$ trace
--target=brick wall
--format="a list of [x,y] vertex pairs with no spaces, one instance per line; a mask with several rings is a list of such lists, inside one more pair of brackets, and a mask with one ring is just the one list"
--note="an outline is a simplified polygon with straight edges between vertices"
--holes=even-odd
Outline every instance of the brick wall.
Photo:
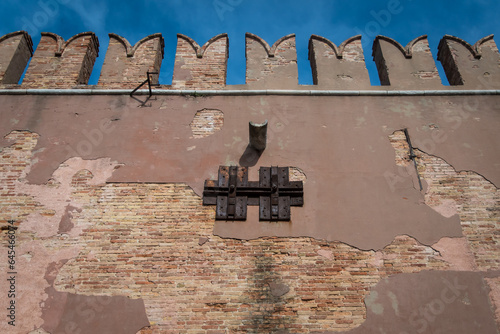
[[[82,293],[125,294],[135,298],[142,297],[145,301],[148,316],[154,332],[168,331],[178,333],[200,329],[236,332],[255,331],[261,332],[282,327],[297,333],[314,330],[347,329],[363,323],[365,315],[364,298],[370,287],[389,274],[419,271],[425,269],[445,269],[448,265],[440,260],[435,251],[420,244],[410,237],[399,237],[380,253],[361,251],[341,243],[327,243],[308,238],[265,238],[248,241],[224,239],[212,235],[214,209],[201,206],[201,200],[184,184],[110,184],[103,187],[87,187],[80,174],[74,194],[76,201],[89,203],[72,219],[76,225],[89,221],[96,222],[83,232],[80,242],[86,246],[76,259],[69,261],[59,273],[56,284],[57,290]],[[290,290],[286,294],[280,295],[284,290]]]

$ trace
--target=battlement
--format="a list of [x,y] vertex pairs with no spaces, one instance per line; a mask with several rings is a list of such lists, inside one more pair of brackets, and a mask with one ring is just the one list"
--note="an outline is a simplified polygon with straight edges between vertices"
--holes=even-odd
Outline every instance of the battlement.
[[373,58],[377,66],[381,85],[388,86],[397,86],[403,89],[439,89],[442,84],[427,40],[427,36],[423,35],[416,38],[411,41],[404,47],[396,41],[388,37],[382,36],[376,36],[373,47]]
[[311,65],[313,76],[313,83],[320,88],[340,90],[341,89],[365,89],[370,87],[370,81],[367,69],[365,64],[365,60],[361,42],[361,35],[359,35],[349,38],[337,47],[332,41],[320,36],[312,35],[309,41],[309,58]]
[[498,88],[500,84],[498,78],[500,74],[500,54],[492,35],[487,36],[479,40],[473,45],[459,38],[445,34],[439,45],[438,60],[441,61],[450,85],[462,85],[466,88],[471,89],[493,89]]
[[221,34],[214,37],[209,40],[201,47],[192,39],[182,34],[178,34],[177,49],[174,68],[172,84],[173,89],[223,89],[226,83],[227,60],[229,55],[228,48],[229,47],[227,34]]
[[[110,41],[99,79],[98,86],[109,88],[133,88],[137,87],[138,83],[144,81],[145,73],[150,72],[155,72],[159,73],[164,53],[164,40],[161,34],[157,33],[146,37],[139,41],[133,46],[124,38],[116,34],[109,34]],[[158,84],[158,75],[152,75],[152,84]]]
[[29,60],[33,54],[33,43],[31,37],[24,31],[18,31],[5,35],[0,38],[0,84],[17,84]]
[[[439,43],[437,57],[441,63],[450,85],[443,85],[426,36],[415,37],[405,46],[387,36],[377,36],[373,44],[372,55],[378,71],[380,82],[385,90],[500,89],[500,55],[492,35],[482,38],[473,45],[457,37],[445,35]],[[245,85],[237,86],[242,89],[279,89],[352,90],[380,89],[371,85],[365,61],[360,35],[350,37],[338,46],[324,37],[312,35],[309,41],[309,57],[314,85],[298,85],[297,53],[294,34],[283,36],[271,45],[259,36],[247,32],[246,37],[246,72]],[[0,88],[55,89],[86,88],[99,50],[99,41],[93,32],[79,33],[66,41],[57,34],[44,32],[34,53],[31,37],[24,31],[16,31],[0,38]],[[227,34],[218,34],[201,46],[188,36],[178,34],[172,85],[159,85],[154,89],[193,90],[216,90],[231,89],[226,83],[229,40]],[[145,37],[132,46],[126,39],[111,32],[109,44],[96,89],[133,89],[146,80],[146,72],[159,73],[162,61],[164,57],[164,40],[160,32]],[[18,83],[31,57],[31,61],[20,87]],[[159,84],[159,74],[151,75],[152,84]]]
[[52,33],[44,32],[37,48],[29,65],[22,84],[23,88],[71,88],[78,85],[86,85],[92,72],[93,66],[98,55],[99,47],[99,43],[97,38],[93,32],[86,32],[75,35],[66,41],[59,35]]

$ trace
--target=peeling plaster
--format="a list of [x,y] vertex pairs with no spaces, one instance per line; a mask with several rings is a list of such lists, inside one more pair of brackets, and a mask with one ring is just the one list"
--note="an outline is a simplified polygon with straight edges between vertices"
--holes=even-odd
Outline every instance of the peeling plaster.
[[[25,220],[21,221],[16,233],[17,237],[16,249],[16,305],[16,330],[34,333],[71,332],[90,333],[101,332],[121,334],[127,332],[132,334],[143,327],[149,325],[145,312],[144,304],[141,300],[131,301],[122,297],[108,297],[117,301],[105,312],[103,304],[95,309],[94,296],[80,296],[58,291],[52,286],[60,270],[69,260],[77,257],[83,245],[75,245],[74,238],[78,238],[84,226],[75,227],[71,214],[81,212],[82,207],[72,202],[73,182],[75,177],[85,170],[86,182],[95,186],[103,184],[119,165],[107,159],[100,159],[93,161],[85,161],[80,158],[72,158],[55,171],[50,181],[44,185],[34,185],[26,183],[24,177],[30,169],[30,154],[36,142],[29,141],[23,142],[22,133],[19,141],[14,144],[22,147],[31,144],[31,150],[11,150],[11,154],[21,163],[26,163],[24,170],[13,170],[21,176],[13,181],[14,189],[13,193],[27,194],[40,203],[35,209],[38,213],[32,214]],[[7,280],[0,280],[0,288],[6,292]],[[8,322],[0,322],[0,331],[5,332],[11,329],[4,328]],[[69,306],[76,299],[77,313]],[[126,308],[130,309],[129,315],[123,312]],[[13,133],[7,137],[15,137],[19,134]],[[105,319],[104,324],[99,323],[98,319]],[[136,305],[130,310],[131,302]],[[80,305],[88,305],[82,310]],[[128,327],[126,332],[121,326]],[[93,321],[88,317],[93,314]],[[94,316],[100,312],[98,317]],[[133,321],[136,325],[132,326]]]
[[[88,97],[72,96],[28,96],[20,98],[9,96],[0,97],[6,106],[16,108],[17,128],[27,128],[42,135],[38,145],[47,149],[37,154],[38,163],[34,165],[28,178],[31,183],[46,183],[52,172],[68,155],[67,148],[73,148],[68,156],[80,156],[84,159],[107,157],[126,164],[110,177],[109,182],[184,182],[201,195],[204,180],[224,162],[237,163],[245,150],[247,140],[232,144],[232,136],[244,137],[250,120],[254,117],[252,109],[263,111],[267,119],[276,119],[287,126],[282,131],[274,131],[274,138],[263,153],[255,167],[272,165],[299,166],[307,173],[304,207],[293,210],[294,221],[283,229],[280,224],[266,224],[258,221],[258,215],[248,216],[252,220],[233,226],[216,223],[215,233],[224,237],[245,239],[266,236],[307,236],[329,240],[339,240],[364,249],[380,249],[399,234],[410,234],[429,246],[444,236],[455,237],[460,236],[460,224],[455,216],[447,218],[420,204],[420,195],[412,192],[415,186],[410,179],[391,189],[384,177],[384,172],[395,173],[393,151],[387,141],[387,135],[402,125],[419,129],[422,124],[438,123],[441,129],[448,131],[455,123],[447,124],[442,115],[432,112],[437,108],[443,108],[450,99],[460,103],[463,97],[432,97],[433,106],[425,107],[418,104],[422,97],[359,97],[337,96],[332,97],[274,96],[213,96],[201,99],[186,98],[182,96],[158,96],[146,113],[138,109],[137,101],[115,96],[93,96],[91,107],[88,103]],[[190,111],[205,108],[229,110],[224,121],[226,129],[205,139],[196,140],[196,149],[187,152],[185,148],[193,146],[194,137],[187,126],[194,119]],[[118,114],[121,120],[113,128],[112,133],[103,133],[102,140],[84,154],[75,154],[80,144],[90,142],[85,134],[94,133],[101,123],[114,119]],[[399,105],[403,101],[410,102],[421,109],[422,119],[391,111],[389,106]],[[481,139],[472,143],[474,151],[481,147],[485,154],[492,151],[482,143],[491,140],[467,128],[468,136]],[[451,132],[445,146],[445,155],[456,157],[453,153],[455,139]],[[161,136],[152,132],[158,122],[169,125],[169,131]],[[493,128],[490,115],[481,110],[481,127]],[[61,126],[75,120],[74,113],[79,113],[79,128]],[[491,174],[495,169],[480,161],[477,164]],[[367,121],[356,129],[356,118],[362,115]],[[3,134],[8,132],[11,124],[0,124]],[[278,148],[281,142],[286,148],[286,155]],[[168,113],[160,108],[168,101]],[[32,122],[35,110],[40,121]],[[419,136],[425,138],[429,135],[422,132]],[[363,113],[368,105],[370,113]],[[118,98],[122,103],[116,104]]]
[[122,296],[89,296],[77,295],[69,293],[67,296],[62,315],[60,317],[60,321],[54,331],[54,333],[68,332],[86,334],[104,333],[111,334],[134,334],[142,328],[150,325],[146,315],[144,303],[142,299],[132,299]]
[[[93,160],[84,160],[78,157],[75,157],[68,160],[56,170],[48,184],[44,185],[36,185],[18,181],[15,185],[18,193],[26,194],[32,196],[34,200],[42,204],[44,207],[53,211],[53,215],[43,215],[36,213],[29,215],[28,219],[21,224],[20,231],[28,231],[35,232],[38,237],[48,237],[57,235],[69,207],[71,206],[73,211],[81,209],[81,203],[76,202],[71,200],[71,194],[73,190],[71,184],[73,176],[78,172],[82,170],[86,170],[90,172],[94,172],[93,176],[89,183],[93,185],[104,184],[111,176],[115,169],[122,166],[116,162],[113,162],[108,158]],[[77,226],[65,232],[74,237],[80,234],[84,226]]]
[[[16,302],[19,306],[16,310],[16,330],[20,332],[24,331],[27,332],[34,328],[38,328],[43,325],[42,310],[41,308],[49,297],[45,290],[50,287],[50,283],[46,280],[45,275],[50,263],[63,262],[78,256],[80,246],[64,247],[59,246],[59,250],[53,249],[49,246],[47,241],[27,240],[19,240],[16,250],[17,259],[16,263],[17,275],[17,291]],[[9,332],[6,320],[0,323],[0,331],[4,333]],[[3,291],[7,291],[6,280],[2,279],[0,282],[0,287]],[[2,305],[7,301],[7,298],[3,298]],[[29,254],[29,260],[22,255]]]
[[[445,217],[459,216],[462,227],[462,233],[466,236],[467,244],[459,241],[441,240],[439,247],[443,247],[444,255],[460,270],[478,270],[497,269],[500,261],[500,250],[496,245],[500,239],[496,233],[498,221],[496,213],[500,204],[500,193],[498,188],[478,173],[471,171],[458,171],[443,159],[426,153],[419,149],[414,149],[415,159],[420,177],[426,183],[424,203],[438,213]],[[410,168],[409,149],[404,132],[399,130],[388,136],[396,152],[396,164]]]
[[[460,241],[456,239],[444,238],[432,246],[440,252],[443,259],[452,265],[453,268],[464,270],[469,270],[470,263],[464,263],[462,257],[466,254],[467,248],[464,239]],[[47,185],[59,188],[65,184],[70,184],[71,180],[64,172],[64,177],[58,177],[57,170],[52,181]],[[398,315],[399,305],[399,300],[397,294],[390,291],[386,294],[391,303],[392,310]],[[459,298],[462,304],[469,306],[474,304],[473,295],[468,292]],[[23,258],[28,262],[38,260],[34,251],[30,251],[20,255]],[[374,253],[374,263],[381,264],[384,258],[389,258],[390,256],[385,257],[381,252]],[[380,301],[377,296],[369,298],[375,299],[368,301],[372,306],[375,305],[375,309],[379,310]],[[102,174],[100,170],[91,167],[84,170],[93,170],[93,175],[107,175],[106,169]],[[43,195],[48,195],[42,189],[38,192],[34,191],[35,196],[39,198]],[[61,222],[64,215],[68,213],[69,204],[64,207],[63,213],[61,216]],[[101,182],[93,180],[94,183],[99,185],[105,182],[110,176],[106,176],[104,181]],[[54,262],[47,264],[48,269],[52,268]],[[60,198],[63,198],[66,193],[62,190]],[[31,189],[30,185],[24,184],[27,188],[22,189]],[[60,263],[64,262],[68,259],[59,259]],[[113,172],[115,168],[113,168],[109,171],[109,175]],[[43,205],[51,205],[50,200]],[[82,169],[75,168],[76,173]],[[320,253],[321,249],[317,254],[328,257]],[[71,258],[76,257],[72,253]],[[60,214],[57,210],[56,216]],[[46,277],[47,282],[50,283],[48,278]],[[92,256],[89,252],[88,257]],[[495,297],[490,297],[494,300]],[[77,211],[76,209],[70,211]],[[393,257],[398,256],[394,254]]]

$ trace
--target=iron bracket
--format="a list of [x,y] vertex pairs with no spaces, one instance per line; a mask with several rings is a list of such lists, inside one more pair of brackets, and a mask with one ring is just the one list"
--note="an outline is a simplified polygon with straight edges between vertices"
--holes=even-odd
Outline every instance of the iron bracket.
[[159,74],[159,72],[151,72],[147,71],[147,79],[143,82],[130,93],[131,98],[132,97],[134,93],[147,83],[148,84],[149,92],[149,97],[153,96],[152,95],[152,91],[151,87],[154,86],[159,86],[159,84],[152,84],[151,82],[151,78],[150,76],[154,74]]

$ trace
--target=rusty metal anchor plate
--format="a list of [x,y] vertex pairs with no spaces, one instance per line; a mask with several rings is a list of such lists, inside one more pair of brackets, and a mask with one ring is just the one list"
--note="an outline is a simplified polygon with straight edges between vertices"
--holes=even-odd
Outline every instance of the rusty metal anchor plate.
[[303,185],[302,181],[289,181],[289,167],[261,167],[259,171],[259,181],[248,181],[248,168],[235,166],[219,166],[218,180],[206,180],[203,195],[203,205],[216,205],[216,220],[245,220],[247,213],[247,205],[259,206],[259,219],[273,221],[290,221],[290,206],[303,206]]

